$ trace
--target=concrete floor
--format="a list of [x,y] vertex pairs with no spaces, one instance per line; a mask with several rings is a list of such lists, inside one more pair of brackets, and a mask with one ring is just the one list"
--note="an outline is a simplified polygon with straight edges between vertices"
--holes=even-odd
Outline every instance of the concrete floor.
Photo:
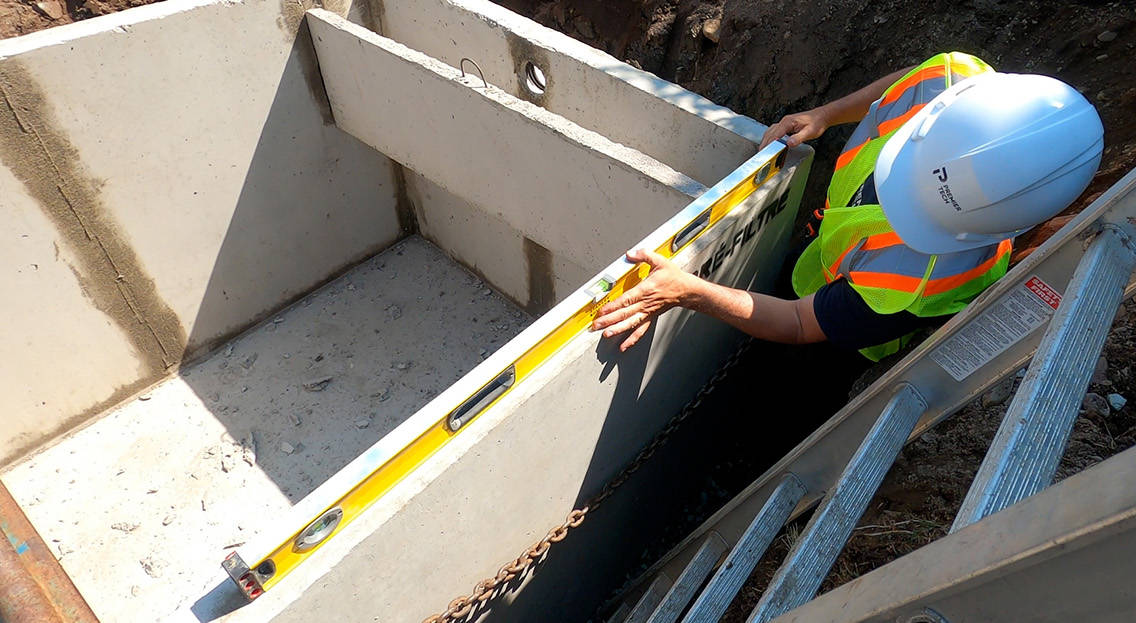
[[294,504],[526,326],[531,319],[424,240],[415,236],[399,243],[171,378],[48,448],[11,466],[1,476],[103,623],[159,620],[177,610],[185,610],[214,585],[221,560],[228,552],[264,532]]

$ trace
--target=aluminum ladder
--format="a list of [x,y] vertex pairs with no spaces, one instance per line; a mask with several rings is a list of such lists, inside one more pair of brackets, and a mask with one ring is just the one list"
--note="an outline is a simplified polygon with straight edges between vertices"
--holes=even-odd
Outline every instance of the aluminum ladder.
[[[1075,494],[1062,484],[1029,501],[1032,514],[1003,527],[1004,515],[984,519],[1050,486],[1118,305],[1136,289],[1131,280],[1136,261],[1136,174],[1135,169],[849,404],[689,536],[626,591],[609,622],[697,623],[718,621],[785,522],[820,504],[748,618],[748,622],[858,620],[940,623],[964,620],[1042,620],[1068,604],[1048,605],[1055,594],[1038,593],[1029,616],[992,615],[988,603],[966,602],[945,613],[951,592],[999,589],[997,578],[1007,587],[1006,566],[1024,558],[1037,562],[1028,569],[1049,568],[1062,558],[1068,543],[1110,543],[1113,551],[1136,551],[1136,492],[1130,496],[1104,469],[1089,468]],[[814,601],[815,594],[903,446],[1032,359],[948,536],[854,582],[856,590],[840,588]],[[988,523],[1002,537],[970,555],[927,560],[924,550],[972,547],[991,533],[976,526]],[[1065,581],[1080,588],[1068,598],[1116,598],[1116,586]],[[1115,472],[1136,475],[1135,448],[1105,462]],[[920,589],[912,578],[943,566],[938,583]],[[1068,512],[1064,499],[1089,491],[1080,512]],[[1131,556],[1116,559],[1128,578],[1136,565]],[[1125,608],[1136,608],[1136,589],[1124,592]],[[1005,550],[1004,559],[986,555]],[[841,591],[845,600],[826,598]]]

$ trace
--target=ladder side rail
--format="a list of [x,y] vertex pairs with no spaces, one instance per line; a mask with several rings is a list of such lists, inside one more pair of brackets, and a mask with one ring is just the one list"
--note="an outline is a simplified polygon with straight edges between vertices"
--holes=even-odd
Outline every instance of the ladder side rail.
[[1114,225],[1106,225],[1093,241],[1077,269],[1021,385],[1010,405],[951,528],[956,531],[1041,490],[1052,482],[1094,368],[1136,262],[1136,250],[1129,235]]
[[821,620],[860,623],[931,621],[936,619],[911,618],[930,609],[952,623],[976,621],[1028,621],[1032,623],[1068,623],[1072,621],[1118,623],[1131,621],[1136,608],[1136,585],[1130,581],[1136,573],[1136,486],[1136,448],[1131,448],[1015,504],[842,585],[775,619],[772,623],[813,623]]
[[623,623],[645,623],[664,598],[672,584],[669,577],[663,572],[655,576],[645,592],[632,608]]
[[777,534],[787,521],[789,516],[806,492],[805,487],[797,477],[791,473],[785,475],[725,560],[716,572],[683,619],[683,623],[702,623],[718,621],[724,613]]
[[[1005,299],[1035,275],[1059,291],[1064,291],[1083,253],[1083,237],[1102,222],[1123,223],[1136,216],[1136,174],[1134,169],[971,303],[781,459],[628,586],[637,588],[662,571],[676,577],[695,553],[703,535],[713,529],[729,542],[736,542],[786,473],[795,473],[809,490],[790,516],[791,521],[819,502],[820,494],[831,487],[845,463],[880,413],[897,384],[907,382],[922,388],[929,407],[908,439],[914,439],[982,394],[984,391],[1028,364],[1044,334],[1040,328],[1008,346],[994,358],[958,382],[928,356],[942,345],[981,321],[983,312]],[[1126,295],[1136,293],[1136,284],[1129,284]]]
[[649,618],[647,623],[675,623],[712,572],[716,563],[728,549],[727,543],[716,533],[712,532],[708,534],[698,552],[671,587],[659,605]]
[[791,550],[749,617],[748,623],[763,623],[812,599],[840,552],[927,405],[920,393],[911,385],[903,384],[895,394],[845,469],[836,486],[828,495],[810,520],[803,534]]

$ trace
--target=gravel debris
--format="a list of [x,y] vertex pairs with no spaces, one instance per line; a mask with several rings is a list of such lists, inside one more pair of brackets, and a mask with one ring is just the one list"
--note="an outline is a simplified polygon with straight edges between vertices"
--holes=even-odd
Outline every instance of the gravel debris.
[[1107,400],[1112,410],[1119,411],[1124,408],[1127,402],[1125,397],[1117,393],[1111,393],[1107,395]]
[[312,392],[319,392],[324,390],[332,381],[334,377],[330,376],[325,376],[305,382],[302,386],[305,391]]
[[996,384],[983,394],[981,400],[983,407],[988,407],[1003,404],[1012,394],[1015,382],[1015,378],[1012,376]]
[[140,560],[139,562],[146,574],[153,578],[160,578],[164,569],[166,566],[166,562],[160,558],[156,558],[153,556],[148,556],[145,558]]
[[1081,408],[1082,413],[1086,415],[1090,415],[1107,416],[1110,412],[1110,406],[1108,401],[1102,396],[1094,392],[1090,392],[1085,395]]

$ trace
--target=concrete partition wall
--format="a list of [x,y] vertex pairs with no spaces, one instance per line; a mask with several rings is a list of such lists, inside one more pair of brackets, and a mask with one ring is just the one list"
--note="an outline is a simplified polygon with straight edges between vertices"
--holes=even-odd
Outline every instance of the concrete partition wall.
[[[635,149],[670,166],[710,187],[755,153],[765,126],[693,93],[486,0],[370,0],[370,11],[379,33],[458,68],[467,56],[482,70],[487,81],[514,96],[533,102],[582,126]],[[544,76],[545,87],[541,93],[529,84],[528,66],[531,62]],[[466,62],[465,70],[475,72],[473,64]]]
[[[327,11],[309,11],[309,23],[336,124],[419,175],[406,175],[417,194],[422,230],[532,311],[544,311],[557,299],[557,288],[593,274],[706,190],[702,184],[656,160],[482,82],[428,56],[351,23]],[[442,190],[433,193],[427,180]]]
[[[469,73],[475,81],[480,77],[511,95],[533,103],[616,142],[628,146],[708,186],[726,176],[756,151],[763,125],[541,25],[486,0],[386,0],[367,3],[370,27],[383,35]],[[427,178],[407,170],[407,200],[415,206],[421,233],[483,276],[532,313],[544,312],[595,272],[603,259],[589,265],[552,252],[531,238]],[[539,94],[528,82],[528,63],[538,67],[545,78],[545,91]],[[492,245],[476,244],[472,238],[495,241]],[[546,265],[554,266],[549,280]]]
[[0,301],[4,301],[0,335],[0,405],[3,411],[0,464],[162,377],[185,358],[210,347],[399,237],[395,181],[390,160],[333,126],[309,37],[301,31],[302,7],[266,2],[231,3],[172,0],[0,42],[0,212],[7,224],[0,250]]

